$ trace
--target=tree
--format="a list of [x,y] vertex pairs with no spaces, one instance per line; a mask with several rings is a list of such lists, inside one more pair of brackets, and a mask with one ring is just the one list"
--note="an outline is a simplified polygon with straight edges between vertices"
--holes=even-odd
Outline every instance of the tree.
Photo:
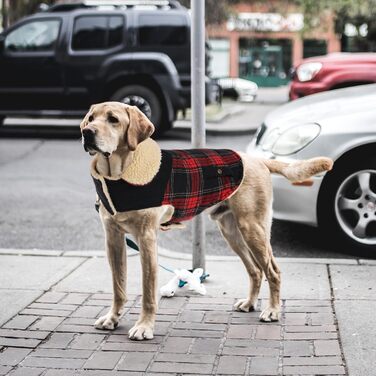
[[[2,24],[3,28],[5,28],[12,24],[20,18],[24,17],[26,15],[36,12],[38,8],[42,2],[41,0],[2,0]],[[44,3],[48,5],[53,3],[53,0],[43,0]]]
[[[229,15],[231,11],[231,6],[239,2],[239,0],[205,0],[205,15],[205,19],[207,24],[219,24],[227,20]],[[191,1],[204,1],[204,0],[179,0],[180,3],[188,8],[190,8]]]
[[[305,30],[309,31],[317,27],[323,19],[322,14],[331,13],[334,19],[336,33],[342,37],[342,42],[346,43],[347,38],[345,34],[345,29],[347,24],[353,25],[357,30],[359,34],[355,37],[360,44],[363,39],[369,43],[362,49],[376,51],[376,0],[295,0],[295,3],[301,8],[305,18]],[[367,33],[366,38],[361,36],[360,28],[367,24]]]

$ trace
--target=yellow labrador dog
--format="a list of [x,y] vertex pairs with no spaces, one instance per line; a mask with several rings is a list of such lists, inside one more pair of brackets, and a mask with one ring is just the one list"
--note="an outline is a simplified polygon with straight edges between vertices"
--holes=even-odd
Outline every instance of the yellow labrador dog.
[[[97,188],[101,194],[100,216],[105,232],[106,251],[112,272],[113,290],[113,301],[109,312],[94,323],[97,329],[113,329],[117,326],[122,308],[127,299],[126,288],[126,252],[124,238],[125,233],[131,233],[139,244],[142,267],[142,308],[140,318],[128,332],[131,339],[139,340],[152,339],[157,306],[157,233],[160,228],[165,229],[180,225],[175,223],[167,225],[174,214],[175,208],[170,203],[134,210],[121,211],[109,194],[109,184],[114,184],[110,188],[116,190],[117,184],[123,179],[129,183],[131,187],[146,189],[148,184],[157,175],[161,161],[161,151],[157,143],[150,138],[154,130],[154,126],[142,112],[135,107],[116,102],[106,102],[92,106],[80,125],[83,145],[86,151],[94,156],[91,167],[91,173]],[[289,164],[277,161],[256,159],[242,153],[237,153],[242,165],[243,175],[238,187],[224,200],[213,206],[210,214],[212,219],[216,220],[222,234],[229,245],[240,257],[248,273],[250,281],[249,295],[235,304],[235,309],[247,312],[255,308],[264,272],[269,283],[270,291],[269,304],[259,317],[263,321],[275,321],[279,320],[280,304],[280,271],[273,256],[270,240],[272,216],[272,196],[271,173],[281,174],[293,182],[303,182],[314,175],[332,169],[332,160],[323,157]],[[143,202],[149,202],[153,195],[145,194]],[[222,173],[222,169],[218,169],[218,173]]]

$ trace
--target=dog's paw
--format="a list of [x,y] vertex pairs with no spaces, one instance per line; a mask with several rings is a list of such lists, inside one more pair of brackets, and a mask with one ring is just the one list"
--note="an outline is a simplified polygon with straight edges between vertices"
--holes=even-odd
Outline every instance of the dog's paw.
[[140,322],[135,325],[129,330],[128,334],[130,339],[133,340],[138,340],[153,339],[153,327],[151,324]]
[[260,315],[260,321],[265,322],[279,321],[279,316],[280,310],[281,309],[277,308],[267,307],[269,308],[264,309]]
[[110,313],[109,313],[106,315],[101,317],[95,322],[94,326],[96,329],[107,330],[114,330],[118,325],[118,318]]
[[251,301],[248,299],[240,299],[235,303],[234,307],[237,311],[250,312],[255,310],[255,306],[252,301]]

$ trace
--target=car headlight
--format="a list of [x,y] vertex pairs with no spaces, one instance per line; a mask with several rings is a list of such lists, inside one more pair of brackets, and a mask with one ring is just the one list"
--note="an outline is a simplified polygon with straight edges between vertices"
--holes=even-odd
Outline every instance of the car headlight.
[[301,125],[292,127],[286,130],[282,131],[279,129],[273,129],[267,134],[266,134],[262,143],[262,149],[265,151],[269,151],[276,155],[284,156],[296,153],[301,150],[309,144],[320,134],[321,128],[317,123],[308,123]]
[[299,80],[299,81],[304,82],[312,80],[321,69],[322,67],[322,63],[318,62],[310,62],[308,63],[304,63],[300,65],[297,69],[296,73]]

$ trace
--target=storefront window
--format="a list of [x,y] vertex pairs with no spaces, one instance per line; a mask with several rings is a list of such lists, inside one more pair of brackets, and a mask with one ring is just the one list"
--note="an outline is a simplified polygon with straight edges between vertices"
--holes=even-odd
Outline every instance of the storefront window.
[[251,39],[241,38],[239,44],[239,76],[253,81],[262,86],[278,86],[288,83],[288,73],[291,67],[292,53],[292,45],[291,40],[285,39]]
[[327,43],[325,40],[309,39],[305,39],[303,42],[303,58],[307,58],[315,56],[326,55],[327,53]]

